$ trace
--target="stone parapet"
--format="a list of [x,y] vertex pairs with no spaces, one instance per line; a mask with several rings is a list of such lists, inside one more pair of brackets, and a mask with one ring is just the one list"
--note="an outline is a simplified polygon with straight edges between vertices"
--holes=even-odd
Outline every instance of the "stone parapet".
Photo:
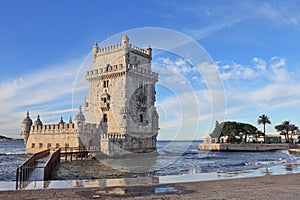
[[158,80],[158,73],[153,72],[150,70],[145,69],[137,66],[138,65],[128,64],[127,66],[127,70],[125,70],[124,66],[121,64],[117,65],[113,65],[91,70],[86,72],[86,76],[87,80],[98,77],[99,78],[104,75],[106,75],[118,72],[124,72],[126,71],[130,73],[139,75],[144,76],[148,78],[152,78],[153,79]]
[[66,132],[76,132],[75,125],[73,124],[48,124],[46,125],[35,125],[31,126],[30,133],[31,134],[35,134],[39,133],[40,134],[45,134],[59,132],[65,131]]
[[128,70],[129,73],[135,74],[139,75],[144,76],[147,78],[151,78],[157,80],[158,80],[158,73],[156,73],[146,69],[133,65],[129,67]]
[[132,44],[130,44],[127,48],[125,45],[119,44],[115,44],[113,45],[107,46],[102,48],[98,47],[97,48],[97,56],[100,55],[104,55],[109,53],[113,53],[117,51],[124,50],[126,47],[129,51],[133,51],[137,53],[142,54],[145,56],[150,56],[148,51],[147,50],[136,46]]

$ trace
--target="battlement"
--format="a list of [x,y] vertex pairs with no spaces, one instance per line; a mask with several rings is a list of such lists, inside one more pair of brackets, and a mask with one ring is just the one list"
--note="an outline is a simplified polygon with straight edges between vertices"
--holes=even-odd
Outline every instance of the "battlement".
[[[125,67],[121,64],[117,65],[112,65],[114,66],[109,65],[105,67],[103,67],[96,69],[91,70],[86,72],[86,77],[87,79],[97,77],[108,74],[117,72],[121,72],[125,71]],[[140,75],[149,77],[157,80],[158,78],[158,73],[153,72],[150,70],[145,69],[140,67],[137,66],[139,65],[128,64],[126,67],[126,68],[128,72]]]
[[146,56],[151,56],[151,51],[150,51],[146,49],[141,48],[131,44],[129,46],[129,50],[132,51],[134,51],[138,53],[143,54]]
[[126,138],[124,134],[114,133],[103,133],[105,134],[101,134],[101,139],[105,139],[118,140],[124,140]]
[[143,54],[145,56],[150,56],[151,54],[151,52],[146,49],[138,47],[132,44],[129,44],[129,46],[124,45],[120,44],[116,44],[114,45],[103,47],[101,48],[96,45],[92,48],[94,48],[94,52],[92,52],[98,56],[99,56],[107,54],[112,53],[123,50],[127,48],[130,51],[134,51],[138,53]]
[[53,133],[68,132],[76,132],[75,126],[72,122],[72,124],[57,124],[39,125],[35,125],[31,126],[30,133],[33,134],[38,134],[36,133],[43,134]]
[[149,77],[150,78],[154,78],[152,79],[158,80],[158,73],[154,72],[153,72],[150,70],[145,69],[137,66],[138,65],[132,65],[130,64],[128,68],[128,72],[140,75]]

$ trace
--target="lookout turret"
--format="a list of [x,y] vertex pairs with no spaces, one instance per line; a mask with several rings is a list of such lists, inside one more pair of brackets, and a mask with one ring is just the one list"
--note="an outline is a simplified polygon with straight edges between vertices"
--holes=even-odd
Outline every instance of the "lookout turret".
[[128,47],[129,45],[129,39],[126,33],[125,32],[122,38],[122,44],[124,47]]
[[95,62],[97,55],[97,54],[99,50],[99,48],[97,43],[97,41],[93,47],[92,52],[93,62]]
[[21,135],[24,139],[25,144],[26,144],[30,133],[30,129],[32,125],[32,121],[29,115],[29,111],[27,111],[27,115],[26,116],[22,122],[22,130]]
[[75,117],[74,121],[75,125],[75,128],[79,131],[81,131],[83,126],[84,126],[85,122],[85,118],[83,114],[81,106],[80,105],[78,113]]

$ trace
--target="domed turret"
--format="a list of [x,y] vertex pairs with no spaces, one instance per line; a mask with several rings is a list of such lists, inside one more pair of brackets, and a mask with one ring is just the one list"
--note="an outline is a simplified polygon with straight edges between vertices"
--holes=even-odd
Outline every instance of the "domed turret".
[[35,126],[43,125],[42,121],[40,119],[40,115],[38,114],[36,121],[34,123]]
[[75,124],[75,128],[79,130],[82,130],[82,128],[85,122],[85,118],[82,111],[82,107],[80,105],[78,113],[75,117],[75,121],[74,119]]
[[149,43],[146,48],[146,53],[151,56],[152,56],[152,49]]
[[70,124],[74,123],[72,121],[72,117],[70,115],[69,124]]
[[122,38],[122,46],[128,47],[129,45],[129,39],[126,33],[125,32]]
[[58,124],[59,124],[59,128],[62,129],[63,129],[65,122],[63,121],[63,117],[61,115],[61,118]]
[[99,48],[97,43],[97,41],[93,47],[92,51],[93,61],[94,63],[96,60],[97,54],[99,50]]
[[24,139],[25,144],[26,144],[29,137],[30,131],[30,129],[32,125],[32,121],[29,115],[29,111],[27,111],[27,115],[22,122],[22,130],[21,135]]
[[59,122],[59,124],[65,124],[64,120],[63,122],[63,117],[61,115],[61,118]]

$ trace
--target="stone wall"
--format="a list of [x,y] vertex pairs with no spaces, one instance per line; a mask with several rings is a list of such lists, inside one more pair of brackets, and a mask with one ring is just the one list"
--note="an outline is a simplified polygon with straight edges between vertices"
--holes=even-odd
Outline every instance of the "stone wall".
[[74,127],[74,124],[66,124],[63,126],[61,126],[57,124],[51,124],[47,125],[32,126],[31,131],[27,142],[26,145],[26,152],[29,153],[33,153],[44,150],[49,148],[70,147],[79,147],[80,143],[80,140],[77,131]]

